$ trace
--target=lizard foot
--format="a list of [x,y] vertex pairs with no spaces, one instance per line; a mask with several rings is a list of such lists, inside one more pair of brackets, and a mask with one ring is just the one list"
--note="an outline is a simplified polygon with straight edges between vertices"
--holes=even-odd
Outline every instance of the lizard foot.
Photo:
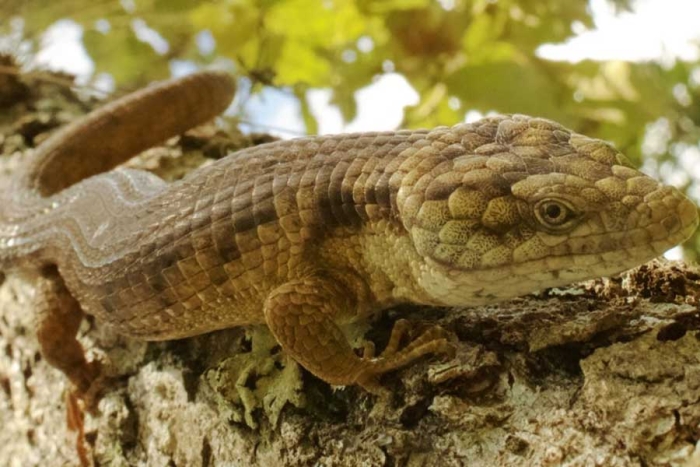
[[356,383],[371,392],[382,391],[378,379],[382,374],[403,367],[428,354],[443,354],[453,358],[456,349],[449,341],[449,333],[439,326],[433,326],[402,348],[401,343],[411,327],[408,320],[400,319],[394,325],[387,346],[379,356],[374,357],[374,346],[371,342],[365,345],[362,362],[364,367],[357,377]]

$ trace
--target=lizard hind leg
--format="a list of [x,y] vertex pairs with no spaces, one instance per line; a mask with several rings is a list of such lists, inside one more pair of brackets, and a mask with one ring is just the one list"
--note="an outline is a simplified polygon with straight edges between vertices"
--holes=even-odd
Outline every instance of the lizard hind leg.
[[397,369],[427,354],[454,352],[445,331],[438,327],[431,328],[404,348],[399,349],[402,338],[408,328],[406,320],[398,320],[387,347],[378,357],[374,357],[371,345],[366,348],[364,357],[357,356],[335,321],[338,317],[350,315],[359,304],[351,289],[336,280],[314,275],[290,281],[275,289],[267,299],[264,306],[266,322],[285,352],[317,377],[331,384],[338,385],[358,384],[374,393],[378,389],[377,378],[383,373]]
[[98,361],[88,362],[85,356],[84,349],[77,339],[77,334],[83,317],[83,313],[78,303],[68,290],[55,266],[42,268],[37,281],[33,303],[37,318],[37,335],[42,354],[49,364],[62,371],[76,388],[78,396],[90,398],[89,393],[100,374],[100,366]]

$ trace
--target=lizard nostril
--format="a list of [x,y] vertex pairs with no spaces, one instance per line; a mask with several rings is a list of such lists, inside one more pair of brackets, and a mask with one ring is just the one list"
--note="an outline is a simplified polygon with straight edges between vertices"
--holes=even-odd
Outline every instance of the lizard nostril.
[[693,202],[686,198],[684,198],[681,202],[678,207],[678,214],[684,227],[687,226],[696,226],[698,223],[698,212],[697,208]]
[[679,219],[677,215],[672,215],[663,219],[661,223],[666,230],[670,233],[672,233],[676,231],[680,228],[681,224]]

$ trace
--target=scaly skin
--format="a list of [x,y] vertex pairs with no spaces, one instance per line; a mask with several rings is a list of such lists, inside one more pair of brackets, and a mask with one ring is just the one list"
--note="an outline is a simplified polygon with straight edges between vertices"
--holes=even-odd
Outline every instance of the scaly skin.
[[[233,85],[219,73],[204,73],[129,96],[51,138],[34,156],[12,190],[5,193],[0,210],[0,267],[40,271],[44,283],[65,282],[65,287],[42,287],[63,295],[42,308],[79,308],[128,335],[154,340],[179,338],[237,325],[266,322],[284,350],[314,374],[330,383],[372,385],[375,377],[427,353],[450,351],[445,332],[435,327],[401,350],[398,346],[407,323],[400,321],[383,355],[358,357],[342,334],[339,324],[399,303],[463,306],[485,304],[576,281],[617,273],[652,259],[690,236],[699,223],[696,207],[675,188],[666,187],[637,171],[610,144],[578,135],[551,121],[523,116],[497,116],[471,123],[425,130],[312,137],[267,144],[238,151],[169,185],[144,172],[120,169],[83,179],[111,168],[138,151],[220,112],[233,94]],[[84,390],[95,372],[73,352],[69,363],[52,360]],[[56,333],[58,311],[44,311],[41,329]],[[60,353],[54,338],[44,349]],[[110,149],[100,163],[101,143]],[[64,340],[74,341],[74,328]]]

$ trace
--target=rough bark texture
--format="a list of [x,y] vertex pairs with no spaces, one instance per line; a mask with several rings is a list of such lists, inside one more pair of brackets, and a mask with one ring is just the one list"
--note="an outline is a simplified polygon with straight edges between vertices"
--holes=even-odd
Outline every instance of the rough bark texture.
[[[385,313],[369,327],[358,325],[358,333],[382,346],[395,319],[405,317],[419,324],[438,322],[457,336],[458,356],[452,361],[426,360],[382,379],[391,396],[377,398],[357,388],[333,389],[305,373],[283,355],[265,328],[233,329],[175,342],[145,343],[115,335],[91,320],[85,320],[81,339],[91,356],[103,360],[109,377],[96,414],[84,414],[85,442],[88,458],[97,465],[240,465],[413,466],[570,465],[575,466],[700,465],[700,311],[700,270],[682,264],[653,262],[614,279],[593,281],[492,306],[467,309],[400,308]],[[10,274],[0,288],[0,465],[77,465],[76,432],[69,429],[66,419],[68,386],[64,377],[44,362],[39,353],[29,304],[33,286]],[[45,132],[82,114],[95,103],[85,103],[61,86],[0,75],[0,171],[8,174]],[[147,153],[132,163],[173,179],[229,148],[256,142],[207,127]]]

